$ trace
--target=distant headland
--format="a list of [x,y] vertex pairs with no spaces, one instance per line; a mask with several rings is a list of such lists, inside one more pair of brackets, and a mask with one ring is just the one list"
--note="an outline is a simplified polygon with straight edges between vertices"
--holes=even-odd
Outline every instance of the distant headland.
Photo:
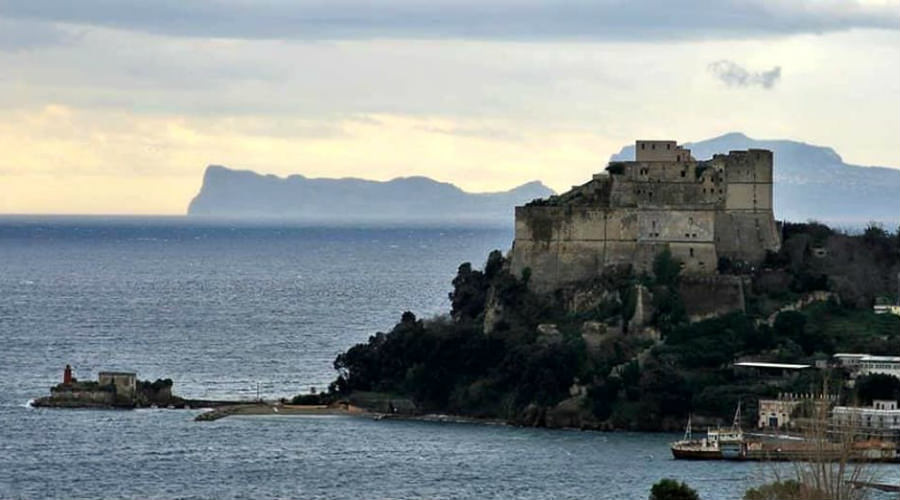
[[206,170],[200,193],[191,201],[188,210],[189,216],[201,216],[276,219],[321,222],[390,223],[508,223],[516,205],[553,194],[551,189],[536,180],[507,191],[490,193],[468,193],[452,184],[439,182],[426,177],[403,177],[384,182],[351,178],[334,179],[305,177],[301,175],[293,175],[283,178],[272,175],[263,175],[247,170],[235,170],[211,164]]
[[[537,180],[507,191],[491,193],[468,193],[452,184],[436,181],[426,177],[405,177],[383,182],[353,178],[311,178],[300,175],[281,177],[210,164],[206,169],[201,190],[190,203],[187,212],[189,216],[274,219],[311,222],[394,223],[509,223],[514,206],[554,194],[552,190]],[[759,140],[735,132],[683,145],[699,158],[711,158],[713,154],[739,150],[759,149],[771,151],[778,160],[774,175],[773,207],[775,219],[799,222],[815,220],[837,227],[860,229],[873,220],[892,228],[900,223],[900,170],[890,168],[847,164],[833,149],[790,140]],[[635,157],[634,145],[624,147],[610,158],[611,162],[627,161]]]

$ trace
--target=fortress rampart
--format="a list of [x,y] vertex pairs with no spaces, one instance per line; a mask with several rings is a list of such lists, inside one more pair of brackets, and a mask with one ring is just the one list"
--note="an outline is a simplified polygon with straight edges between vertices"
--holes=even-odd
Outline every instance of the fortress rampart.
[[666,247],[684,264],[684,274],[715,275],[719,258],[756,263],[764,257],[767,250],[776,251],[780,245],[780,236],[775,223],[772,204],[773,154],[767,150],[734,151],[699,162],[673,141],[636,141],[636,161],[610,163],[604,173],[594,175],[590,181],[563,194],[516,207],[515,238],[511,255],[512,271],[518,274],[527,267],[531,269],[531,284],[537,291],[549,291],[567,284],[590,279],[601,274],[607,266],[630,263],[638,272],[650,270],[655,256]]

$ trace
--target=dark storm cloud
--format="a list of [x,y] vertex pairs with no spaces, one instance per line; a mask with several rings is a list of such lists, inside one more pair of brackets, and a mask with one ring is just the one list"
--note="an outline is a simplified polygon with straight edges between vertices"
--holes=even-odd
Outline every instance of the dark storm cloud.
[[0,16],[15,18],[99,26],[179,36],[272,39],[444,38],[535,40],[546,38],[632,41],[670,39],[734,38],[809,32],[819,33],[860,27],[898,30],[899,12],[893,7],[864,7],[850,1],[843,2],[756,0],[583,0],[561,1],[521,0],[385,0],[378,2],[367,0],[328,0],[306,1],[268,0],[215,0],[201,1],[165,0],[128,2],[120,0],[0,0]]
[[708,70],[720,80],[730,87],[752,87],[757,86],[769,89],[773,87],[781,77],[781,67],[777,66],[768,71],[752,72],[732,61],[726,60],[719,60],[708,65]]

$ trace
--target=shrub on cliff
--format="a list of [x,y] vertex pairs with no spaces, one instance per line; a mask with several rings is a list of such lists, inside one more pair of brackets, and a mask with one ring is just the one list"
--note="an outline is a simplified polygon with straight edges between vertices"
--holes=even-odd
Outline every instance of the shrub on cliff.
[[[528,274],[513,276],[501,252],[493,251],[481,271],[463,263],[453,281],[450,315],[422,321],[407,312],[390,332],[380,332],[338,356],[334,365],[340,374],[329,392],[376,391],[408,395],[424,408],[471,415],[517,419],[528,406],[542,412],[569,397],[571,384],[588,389],[580,404],[597,419],[621,427],[658,430],[694,411],[708,416],[729,417],[739,397],[749,403],[757,396],[772,396],[772,388],[734,371],[731,363],[742,358],[787,362],[809,362],[837,351],[887,353],[900,351],[900,318],[859,308],[859,301],[818,303],[799,311],[781,312],[771,327],[763,321],[779,307],[809,291],[833,287],[845,296],[866,297],[873,293],[886,294],[886,276],[896,279],[898,238],[874,227],[857,236],[843,235],[818,224],[786,224],[783,249],[768,256],[764,270],[753,270],[753,287],[747,287],[749,310],[689,324],[679,292],[681,264],[667,250],[655,257],[652,274],[636,277],[629,266],[598,277],[575,291],[562,289],[551,295],[536,295],[527,286]],[[661,332],[664,342],[655,346],[653,339],[628,331],[627,324],[634,313],[639,283],[652,292],[654,315],[650,323]],[[781,389],[805,393],[817,380],[804,372]],[[866,285],[852,286],[840,281],[855,276],[873,276]],[[730,263],[731,273],[750,273],[747,263]],[[813,248],[827,247],[826,257]],[[575,303],[590,304],[581,309],[571,307]]]
[[[498,416],[509,417],[529,404],[552,405],[568,396],[568,389],[578,372],[584,368],[585,349],[581,336],[568,330],[557,337],[538,339],[537,321],[557,315],[550,311],[550,304],[534,295],[522,281],[508,273],[502,254],[496,251],[491,253],[483,271],[473,270],[469,264],[461,265],[450,296],[452,307],[451,318],[441,317],[422,322],[408,311],[390,332],[373,335],[367,343],[356,345],[337,357],[334,365],[340,376],[331,389],[338,392],[363,391],[395,392],[411,395],[422,407],[466,413],[483,413],[487,398],[494,400],[494,412],[508,412]],[[494,332],[486,336],[482,327],[489,300],[502,311]]]
[[699,500],[699,496],[695,490],[689,487],[686,483],[671,479],[666,478],[659,481],[652,486],[649,500]]

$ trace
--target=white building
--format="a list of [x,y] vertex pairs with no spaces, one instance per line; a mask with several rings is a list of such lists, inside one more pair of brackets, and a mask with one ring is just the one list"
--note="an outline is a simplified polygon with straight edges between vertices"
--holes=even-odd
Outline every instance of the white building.
[[900,430],[900,411],[897,407],[897,401],[881,400],[874,400],[872,407],[858,407],[836,406],[832,411],[832,419],[834,423],[843,426],[848,426],[860,429],[889,430],[893,431]]
[[855,377],[874,374],[884,374],[893,376],[900,379],[900,356],[875,356],[867,354],[855,353],[838,353],[833,356],[838,365],[848,368],[851,372],[851,377]]
[[858,368],[860,360],[865,357],[869,356],[868,354],[858,353],[837,353],[833,355],[833,358],[838,365],[844,367],[854,370]]
[[892,314],[900,316],[900,305],[879,304],[872,307],[875,314]]
[[885,374],[900,378],[900,356],[867,356],[859,360],[858,375]]

